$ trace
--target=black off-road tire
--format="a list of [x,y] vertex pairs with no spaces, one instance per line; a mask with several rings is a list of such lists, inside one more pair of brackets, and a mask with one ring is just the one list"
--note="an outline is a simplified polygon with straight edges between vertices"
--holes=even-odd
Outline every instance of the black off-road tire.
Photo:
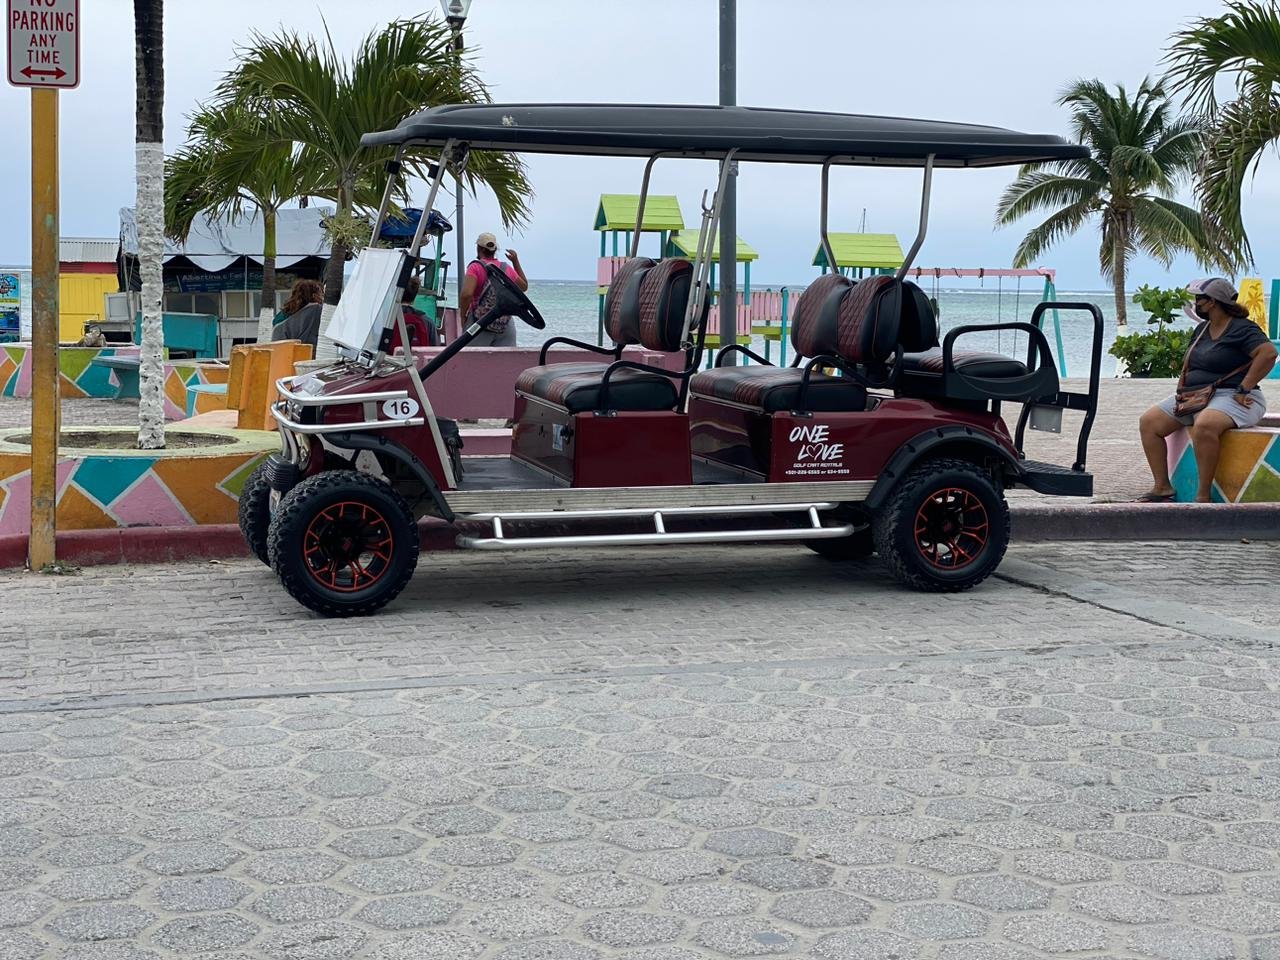
[[[875,547],[897,580],[916,590],[931,592],[957,592],[967,590],[986,579],[999,565],[1008,546],[1010,529],[1009,510],[1002,491],[984,469],[968,461],[953,459],[932,459],[910,470],[875,517],[873,523]],[[925,532],[917,535],[918,524]]]
[[271,488],[266,475],[268,461],[264,460],[251,474],[243,488],[238,501],[238,521],[240,530],[252,552],[262,563],[270,566],[268,546],[268,534],[271,520],[269,503]]
[[854,531],[850,536],[830,539],[805,540],[805,545],[816,554],[832,562],[845,562],[863,559],[872,556],[876,549],[873,534],[869,525]]
[[[302,481],[283,498],[272,518],[268,539],[270,562],[288,593],[301,604],[325,616],[342,617],[369,615],[391,601],[402,591],[415,570],[420,548],[418,527],[405,500],[385,482],[359,472],[342,470],[326,471]],[[372,580],[361,587],[359,573],[366,573],[358,559],[368,556]],[[322,570],[317,565],[330,561]]]

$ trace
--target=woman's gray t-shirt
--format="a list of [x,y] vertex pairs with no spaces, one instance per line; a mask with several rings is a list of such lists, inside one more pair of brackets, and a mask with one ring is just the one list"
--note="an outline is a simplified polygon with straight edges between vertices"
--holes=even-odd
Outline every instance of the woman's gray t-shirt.
[[[1192,388],[1210,384],[1239,367],[1250,362],[1252,352],[1270,340],[1259,326],[1247,318],[1233,318],[1225,330],[1215,341],[1207,329],[1208,322],[1200,324],[1193,335],[1194,345],[1187,371],[1185,385]],[[1245,372],[1243,370],[1224,380],[1218,385],[1220,389],[1233,389],[1241,385]]]

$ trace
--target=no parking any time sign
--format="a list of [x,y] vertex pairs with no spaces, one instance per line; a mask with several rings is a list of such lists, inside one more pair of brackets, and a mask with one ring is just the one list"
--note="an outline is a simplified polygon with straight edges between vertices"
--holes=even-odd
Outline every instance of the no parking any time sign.
[[80,0],[8,0],[8,62],[10,83],[18,86],[72,88],[79,84],[80,48],[79,38],[80,18]]

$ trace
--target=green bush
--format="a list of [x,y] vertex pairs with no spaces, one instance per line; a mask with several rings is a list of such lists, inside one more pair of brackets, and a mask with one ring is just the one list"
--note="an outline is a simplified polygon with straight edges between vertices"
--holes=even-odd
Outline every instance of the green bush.
[[1180,374],[1185,353],[1191,344],[1192,330],[1167,330],[1135,334],[1117,337],[1109,352],[1113,356],[1124,362],[1131,377],[1140,378],[1173,378]]
[[1149,332],[1118,336],[1108,352],[1125,364],[1130,376],[1137,378],[1172,378],[1180,374],[1185,353],[1191,345],[1192,330],[1178,330],[1166,329],[1166,325],[1174,321],[1184,306],[1193,300],[1186,288],[1158,288],[1144,285],[1135,292],[1132,300],[1148,313],[1147,325],[1157,328]]

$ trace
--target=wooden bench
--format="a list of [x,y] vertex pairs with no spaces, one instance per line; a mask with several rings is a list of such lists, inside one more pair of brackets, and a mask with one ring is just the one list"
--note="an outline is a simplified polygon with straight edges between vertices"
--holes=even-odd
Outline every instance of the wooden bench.
[[[1222,436],[1220,456],[1211,491],[1212,500],[1225,503],[1280,502],[1280,424],[1274,416],[1268,416],[1256,427],[1228,430]],[[1183,429],[1170,436],[1167,441],[1170,475],[1178,502],[1194,502],[1198,487],[1199,475],[1188,431]]]
[[97,356],[89,362],[94,365],[108,368],[114,373],[118,384],[114,399],[140,399],[140,358],[133,356]]

